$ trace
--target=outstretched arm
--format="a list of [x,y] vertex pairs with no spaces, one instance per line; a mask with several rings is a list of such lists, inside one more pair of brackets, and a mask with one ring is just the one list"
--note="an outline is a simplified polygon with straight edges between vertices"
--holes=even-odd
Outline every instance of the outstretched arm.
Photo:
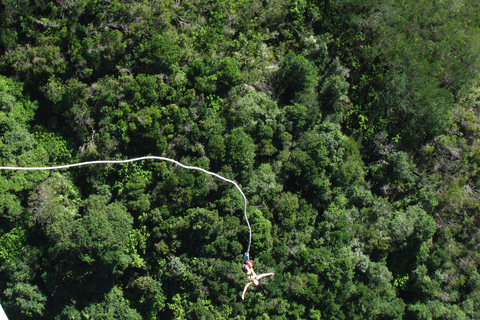
[[262,274],[258,275],[257,280],[259,280],[264,277],[272,276],[275,274],[273,273],[265,273],[267,274]]
[[242,296],[242,300],[246,299],[245,298],[245,294],[248,288],[252,283],[253,282],[248,282],[244,288]]

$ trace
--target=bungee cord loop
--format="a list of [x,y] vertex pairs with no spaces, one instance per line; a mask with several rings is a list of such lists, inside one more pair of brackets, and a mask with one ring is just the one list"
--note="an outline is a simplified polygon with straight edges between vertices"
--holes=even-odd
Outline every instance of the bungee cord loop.
[[243,211],[245,220],[248,227],[249,233],[249,238],[247,250],[244,256],[249,256],[250,249],[251,245],[252,233],[250,224],[247,215],[247,199],[245,195],[239,186],[235,181],[228,179],[218,174],[209,171],[202,168],[193,166],[185,165],[175,160],[169,158],[157,156],[145,156],[141,157],[123,160],[99,160],[82,162],[64,165],[53,166],[45,167],[22,167],[4,166],[0,166],[0,170],[16,170],[31,171],[66,169],[76,167],[99,164],[120,164],[138,161],[147,160],[154,160],[165,161],[173,163],[183,168],[187,169],[200,171],[215,177],[226,182],[233,184],[238,190],[241,194],[244,200],[244,209]]

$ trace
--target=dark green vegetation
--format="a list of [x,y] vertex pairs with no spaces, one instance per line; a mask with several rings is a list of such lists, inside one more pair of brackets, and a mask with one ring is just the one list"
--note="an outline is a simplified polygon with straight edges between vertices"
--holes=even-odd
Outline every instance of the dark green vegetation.
[[253,232],[252,256],[258,272],[276,272],[262,287],[249,290],[245,303],[239,298],[246,280],[240,269],[249,234],[242,216],[242,199],[234,187],[204,174],[153,161],[120,165],[100,165],[57,171],[0,173],[0,301],[12,319],[480,319],[479,230],[480,101],[479,74],[480,9],[476,1],[446,0],[412,0],[398,1],[336,0],[150,1],[80,0],[48,1],[4,0],[0,2],[0,165],[41,166],[105,159],[122,159],[146,155],[165,156],[218,173],[239,183],[247,195]]

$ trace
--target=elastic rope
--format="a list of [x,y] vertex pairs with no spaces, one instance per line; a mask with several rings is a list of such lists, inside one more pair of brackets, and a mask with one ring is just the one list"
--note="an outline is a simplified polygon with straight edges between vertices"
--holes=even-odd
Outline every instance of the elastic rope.
[[247,199],[245,195],[239,186],[235,181],[225,178],[217,174],[204,169],[198,167],[185,165],[175,160],[169,158],[156,156],[145,156],[136,158],[124,160],[105,160],[89,161],[65,165],[54,166],[48,167],[18,167],[0,166],[0,170],[47,170],[64,169],[95,164],[119,164],[151,159],[171,162],[183,168],[188,169],[197,170],[216,177],[222,180],[232,184],[236,187],[243,197],[244,199],[244,217],[248,227],[249,233],[249,239],[247,253],[250,251],[252,234],[251,227],[247,215]]

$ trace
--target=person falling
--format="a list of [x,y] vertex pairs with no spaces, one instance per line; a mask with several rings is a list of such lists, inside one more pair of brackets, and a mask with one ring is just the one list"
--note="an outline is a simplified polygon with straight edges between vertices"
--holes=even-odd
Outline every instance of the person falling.
[[245,294],[252,283],[256,286],[260,286],[260,284],[259,280],[265,277],[272,276],[275,274],[273,273],[268,273],[257,275],[253,269],[253,264],[252,260],[249,260],[245,262],[245,263],[242,267],[242,269],[246,275],[250,278],[251,282],[249,282],[245,285],[242,296],[242,300],[246,299],[245,298]]

